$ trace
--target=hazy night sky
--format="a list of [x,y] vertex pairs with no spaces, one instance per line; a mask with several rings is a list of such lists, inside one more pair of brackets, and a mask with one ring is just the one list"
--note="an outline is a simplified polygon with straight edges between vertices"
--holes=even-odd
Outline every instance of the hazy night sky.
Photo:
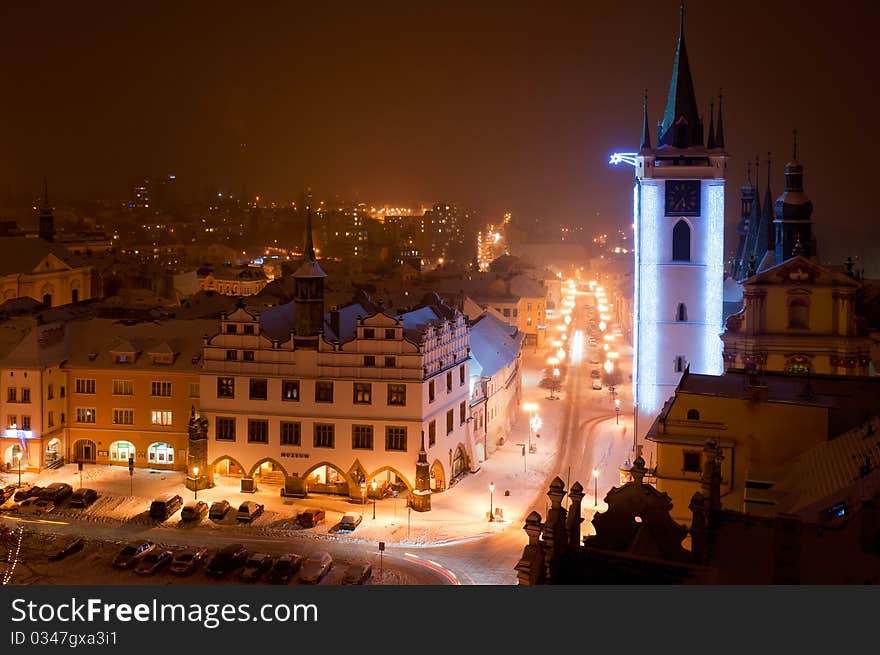
[[[196,194],[213,182],[278,200],[292,198],[305,186],[371,202],[416,203],[445,199],[484,210],[491,219],[508,209],[518,216],[566,220],[604,228],[630,224],[632,169],[608,167],[609,152],[638,148],[642,90],[647,87],[652,126],[663,110],[678,29],[678,0],[520,4],[515,2],[409,2],[396,3],[180,3],[21,2],[4,6],[0,159],[1,193],[8,197],[39,187],[46,174],[56,195],[123,198],[132,179],[172,171]],[[690,0],[686,17],[686,36],[698,100],[707,115],[710,96],[723,86],[726,142],[731,155],[727,222],[735,225],[746,160],[761,154],[763,195],[766,151],[774,152],[773,192],[782,192],[782,164],[790,157],[792,128],[797,129],[822,260],[839,260],[848,253],[879,258],[874,166],[868,157],[880,144],[874,45],[880,12],[872,2],[743,1]]]

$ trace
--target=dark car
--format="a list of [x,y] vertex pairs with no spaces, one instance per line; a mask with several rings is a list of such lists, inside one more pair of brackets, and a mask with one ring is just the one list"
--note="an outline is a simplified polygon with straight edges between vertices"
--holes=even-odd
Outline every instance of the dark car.
[[318,524],[324,521],[326,517],[326,513],[324,510],[312,508],[313,509],[308,509],[298,515],[297,521],[301,527],[308,528],[314,527]]
[[338,531],[353,532],[362,521],[362,515],[358,513],[347,513],[342,518],[338,526]]
[[247,559],[248,552],[242,544],[229,544],[213,555],[207,566],[206,573],[213,577],[222,577],[244,564]]
[[82,488],[74,492],[69,501],[69,506],[73,508],[85,508],[91,505],[98,498],[98,494],[94,489],[88,488]]
[[262,514],[264,510],[264,505],[251,501],[245,501],[239,507],[237,515],[237,520],[240,522],[251,522]]
[[171,494],[164,497],[155,499],[151,504],[149,512],[150,516],[155,519],[161,521],[166,520],[178,510],[184,504],[181,496],[177,494]]
[[263,553],[255,553],[248,558],[240,574],[240,578],[244,581],[253,582],[257,581],[265,572],[269,570],[273,563],[273,559],[270,555]]
[[302,555],[291,553],[280,556],[271,567],[268,577],[269,582],[273,584],[288,584],[293,577],[300,568],[304,559]]
[[144,540],[132,542],[125,546],[116,556],[113,561],[113,566],[117,568],[126,569],[131,568],[138,563],[139,559],[156,548],[155,543]]
[[42,492],[43,488],[39,486],[33,486],[29,487],[20,489],[15,493],[13,498],[15,502],[21,502],[29,498],[38,496]]
[[363,584],[372,576],[372,567],[370,563],[366,562],[352,562],[346,569],[342,581],[342,585],[358,585]]
[[135,572],[141,575],[152,575],[171,563],[174,554],[169,550],[159,550],[155,549],[142,557],[135,567]]
[[222,520],[230,510],[231,506],[229,502],[225,500],[219,500],[213,502],[210,507],[209,518],[213,520]]
[[33,501],[33,513],[40,515],[48,514],[54,510],[56,506],[55,502],[49,499],[40,498],[36,499],[31,498],[27,501]]
[[301,567],[299,577],[301,582],[307,584],[316,584],[328,573],[332,566],[332,557],[327,551],[319,551],[310,556],[304,562]]
[[73,537],[63,542],[58,549],[51,553],[49,557],[50,560],[59,560],[82,549],[84,542],[83,537]]
[[200,501],[188,501],[183,507],[181,511],[181,519],[185,521],[199,521],[207,515],[208,511],[208,506],[206,502]]
[[173,557],[170,567],[170,571],[177,575],[186,575],[196,570],[207,558],[208,549],[200,546],[195,548],[190,548],[177,552]]
[[17,490],[16,485],[7,485],[0,493],[0,504],[5,503],[8,499],[13,497]]
[[61,482],[56,482],[50,484],[41,491],[39,495],[40,499],[52,501],[56,505],[61,503],[73,494],[73,487],[69,484]]

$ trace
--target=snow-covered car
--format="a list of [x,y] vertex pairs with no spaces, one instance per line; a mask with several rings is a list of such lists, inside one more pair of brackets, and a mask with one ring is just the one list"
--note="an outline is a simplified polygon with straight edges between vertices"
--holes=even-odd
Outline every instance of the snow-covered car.
[[207,548],[203,547],[196,547],[194,548],[188,548],[175,554],[170,565],[170,571],[177,575],[185,575],[192,572],[201,565],[201,563],[207,559]]
[[363,584],[372,576],[372,565],[368,562],[352,562],[346,569],[342,581],[342,585],[358,585]]
[[602,383],[600,379],[593,379],[592,382],[592,389],[595,390],[600,390],[603,388]]
[[209,509],[207,503],[203,501],[189,501],[183,505],[181,512],[181,519],[185,521],[199,521],[207,515]]
[[171,563],[173,556],[172,552],[168,550],[161,550],[155,549],[141,557],[134,569],[136,573],[147,576],[152,575]]
[[98,497],[98,493],[94,489],[88,488],[82,488],[73,493],[70,499],[69,504],[70,507],[83,509],[91,505]]
[[156,548],[156,545],[150,541],[143,540],[132,542],[126,545],[115,557],[112,564],[116,568],[128,569],[136,565],[142,557]]
[[273,558],[269,555],[265,553],[253,553],[247,560],[240,574],[241,581],[254,582],[258,580],[265,572],[269,570],[273,562]]
[[353,531],[362,521],[362,515],[358,513],[347,513],[342,517],[337,530],[349,532]]
[[317,584],[330,570],[333,562],[332,557],[327,551],[319,551],[308,557],[302,565],[300,570],[299,579],[302,583],[309,584]]
[[279,557],[272,566],[269,572],[268,579],[271,584],[288,584],[294,575],[300,568],[303,562],[303,556],[295,553],[289,553]]

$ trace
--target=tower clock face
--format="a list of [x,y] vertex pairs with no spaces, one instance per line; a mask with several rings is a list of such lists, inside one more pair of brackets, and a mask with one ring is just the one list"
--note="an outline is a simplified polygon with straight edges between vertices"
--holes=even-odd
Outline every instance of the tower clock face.
[[699,180],[668,180],[665,186],[665,215],[670,216],[700,216],[701,185]]

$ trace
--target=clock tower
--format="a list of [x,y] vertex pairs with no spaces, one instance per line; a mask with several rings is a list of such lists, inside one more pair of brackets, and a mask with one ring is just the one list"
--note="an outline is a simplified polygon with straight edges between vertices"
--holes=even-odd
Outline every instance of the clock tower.
[[634,208],[635,241],[634,394],[637,416],[636,439],[645,434],[686,371],[707,374],[722,374],[722,295],[723,277],[724,189],[728,155],[725,150],[721,100],[719,96],[717,119],[712,102],[707,135],[697,104],[684,37],[684,8],[682,2],[678,40],[665,110],[657,129],[656,147],[652,146],[645,100],[640,151],[631,159],[635,169]]

